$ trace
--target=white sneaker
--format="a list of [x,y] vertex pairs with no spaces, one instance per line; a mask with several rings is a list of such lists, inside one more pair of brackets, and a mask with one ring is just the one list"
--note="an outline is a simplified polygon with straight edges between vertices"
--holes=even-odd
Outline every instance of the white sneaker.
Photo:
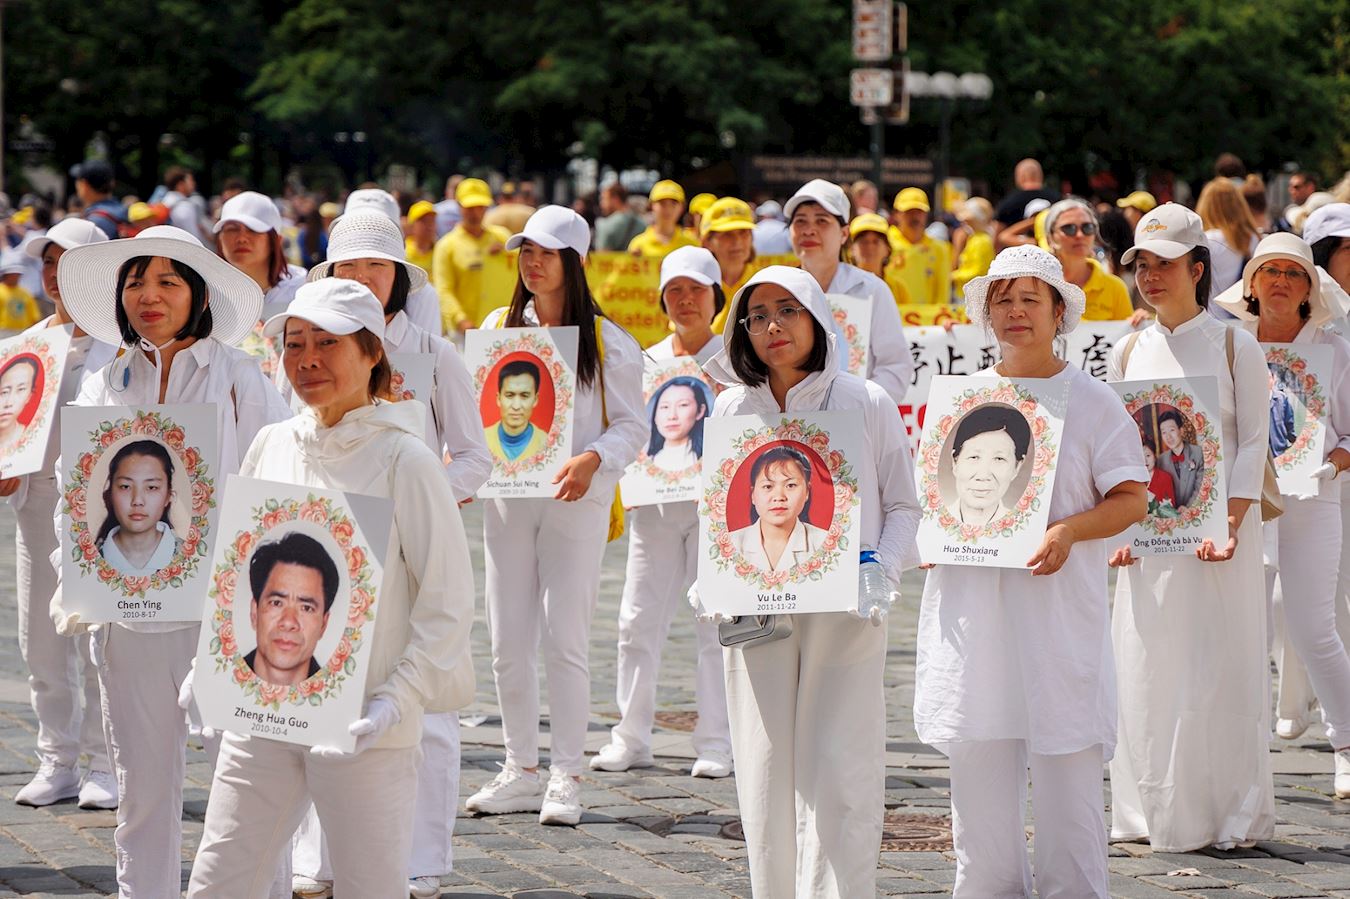
[[467,800],[465,804],[466,811],[482,814],[501,814],[517,812],[535,812],[540,810],[544,797],[544,784],[537,774],[529,774],[512,762],[501,763],[502,770],[495,778]]
[[580,799],[580,783],[572,776],[560,773],[553,773],[550,778],[540,813],[539,821],[540,825],[555,824],[574,826],[579,823],[583,811]]
[[29,783],[19,790],[15,798],[15,803],[37,807],[46,806],[60,801],[78,796],[80,792],[80,776],[75,767],[58,765],[52,762],[42,761],[34,777]]
[[409,879],[409,896],[413,899],[436,899],[441,896],[441,885],[439,877],[431,876],[424,876]]
[[588,761],[590,769],[599,771],[620,772],[633,768],[652,767],[655,763],[650,750],[631,750],[618,743],[609,743]]
[[710,751],[701,755],[694,764],[690,776],[715,779],[728,777],[733,773],[734,765],[732,757],[724,752]]
[[111,772],[91,770],[86,776],[78,794],[78,806],[83,809],[113,810],[117,808],[119,803],[117,781]]
[[1345,748],[1335,752],[1335,764],[1334,791],[1337,799],[1350,799],[1350,748]]
[[294,895],[303,899],[326,899],[332,895],[332,882],[318,880],[302,875],[292,875],[292,888]]
[[1304,709],[1298,717],[1290,719],[1284,718],[1279,718],[1276,723],[1275,729],[1277,736],[1283,739],[1290,740],[1296,739],[1301,736],[1313,722],[1315,706],[1310,706]]

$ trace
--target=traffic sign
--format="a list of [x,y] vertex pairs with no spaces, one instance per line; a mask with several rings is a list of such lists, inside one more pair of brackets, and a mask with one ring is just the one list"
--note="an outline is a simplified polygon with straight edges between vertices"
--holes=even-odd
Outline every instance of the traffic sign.
[[862,107],[885,107],[891,104],[893,96],[893,73],[890,69],[870,68],[860,68],[851,70],[850,81],[850,96],[852,105]]
[[853,56],[861,62],[883,62],[889,60],[892,54],[893,32],[893,0],[853,0]]

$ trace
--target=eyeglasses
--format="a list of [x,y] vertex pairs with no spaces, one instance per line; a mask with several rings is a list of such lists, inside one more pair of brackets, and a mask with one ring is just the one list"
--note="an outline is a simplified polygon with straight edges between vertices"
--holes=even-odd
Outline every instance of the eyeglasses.
[[758,335],[766,332],[771,320],[781,328],[789,328],[793,326],[799,314],[805,311],[804,307],[791,305],[779,308],[773,315],[765,313],[754,313],[739,320],[749,334]]
[[1283,269],[1270,265],[1262,265],[1255,272],[1273,280],[1284,278],[1293,283],[1310,282],[1310,275],[1302,268]]
[[1091,236],[1095,234],[1097,230],[1096,225],[1089,222],[1081,225],[1071,224],[1066,224],[1061,226],[1057,230],[1069,237],[1076,237],[1080,232],[1085,236]]

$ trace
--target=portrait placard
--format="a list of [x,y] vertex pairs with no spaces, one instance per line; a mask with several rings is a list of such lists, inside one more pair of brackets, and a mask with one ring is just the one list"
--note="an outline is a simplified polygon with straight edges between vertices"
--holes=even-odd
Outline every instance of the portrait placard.
[[465,360],[474,378],[486,443],[493,458],[493,472],[478,492],[479,497],[552,497],[558,488],[551,481],[572,453],[575,401],[575,370],[579,333],[575,326],[546,328],[475,329],[466,334]]
[[1312,474],[1325,463],[1327,429],[1326,424],[1334,354],[1330,346],[1316,344],[1262,343],[1266,358],[1271,390],[1269,440],[1280,493],[1297,497],[1318,496],[1321,484]]
[[435,378],[435,357],[432,353],[411,352],[387,353],[391,369],[391,393],[397,401],[417,401],[422,403],[426,411],[426,439],[430,447],[439,454],[440,450],[432,407]]
[[1228,535],[1226,481],[1223,462],[1222,430],[1217,377],[1209,376],[1184,379],[1126,381],[1111,383],[1138,427],[1148,474],[1148,518],[1128,528],[1112,545],[1127,545],[1134,556],[1194,553],[1206,538],[1222,549]]
[[994,377],[940,376],[933,379],[916,469],[921,515],[917,544],[923,563],[976,565],[1023,569],[1044,540],[1068,397],[1068,385],[1064,380],[1006,379]]
[[707,610],[733,616],[846,611],[857,607],[858,586],[860,507],[856,469],[865,447],[861,410],[709,418],[706,424],[699,523],[698,587]]
[[218,504],[218,414],[214,403],[134,407],[65,407],[62,411],[61,458],[62,521],[61,534],[63,604],[68,612],[78,612],[85,622],[158,621],[200,621]]
[[841,353],[846,350],[847,371],[860,377],[866,377],[870,360],[870,337],[873,299],[866,297],[856,297],[845,294],[827,294],[827,298],[835,323],[836,334],[843,334],[846,346],[838,348]]
[[59,404],[60,391],[73,326],[48,328],[0,341],[0,478],[10,478],[38,471],[43,466],[50,434]]
[[630,507],[669,502],[698,500],[701,490],[701,468],[706,436],[706,421],[711,415],[715,394],[711,383],[694,357],[686,356],[667,360],[644,359],[643,385],[649,435],[635,462],[629,466],[619,484],[624,505]]
[[355,742],[347,727],[361,716],[370,650],[392,530],[393,504],[387,499],[233,476],[228,478],[218,540],[211,559],[209,584],[197,655],[194,692],[205,726],[305,745],[331,745],[350,752]]

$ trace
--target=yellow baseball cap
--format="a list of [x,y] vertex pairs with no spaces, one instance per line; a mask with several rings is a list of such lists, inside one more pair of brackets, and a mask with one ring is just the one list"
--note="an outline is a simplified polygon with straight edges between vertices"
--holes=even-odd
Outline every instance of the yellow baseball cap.
[[928,196],[924,190],[916,187],[902,189],[896,196],[893,205],[894,211],[901,212],[917,209],[927,212],[931,211]]
[[460,182],[455,191],[455,198],[461,208],[487,207],[492,205],[492,193],[487,183],[481,179],[473,178],[468,178]]
[[874,232],[886,236],[889,232],[889,224],[884,217],[876,213],[865,213],[855,217],[849,224],[849,230],[850,238],[856,239],[861,233]]
[[676,182],[668,179],[659,181],[652,187],[648,198],[653,203],[662,200],[674,200],[683,204],[686,200],[684,189]]
[[1132,207],[1143,213],[1148,213],[1158,206],[1156,199],[1150,192],[1142,190],[1136,190],[1125,197],[1117,200],[1116,204],[1118,208],[1127,208]]
[[717,232],[725,232],[737,230],[754,230],[753,212],[748,204],[736,197],[725,197],[718,200],[708,207],[701,219],[701,235]]
[[697,194],[689,202],[688,208],[690,213],[696,215],[701,215],[718,200],[714,194],[704,192]]
[[128,214],[129,222],[136,223],[156,217],[156,213],[149,203],[141,202],[136,202],[129,207]]
[[409,224],[415,223],[426,215],[434,215],[436,210],[434,204],[426,200],[422,200],[415,203],[410,207],[407,218]]

